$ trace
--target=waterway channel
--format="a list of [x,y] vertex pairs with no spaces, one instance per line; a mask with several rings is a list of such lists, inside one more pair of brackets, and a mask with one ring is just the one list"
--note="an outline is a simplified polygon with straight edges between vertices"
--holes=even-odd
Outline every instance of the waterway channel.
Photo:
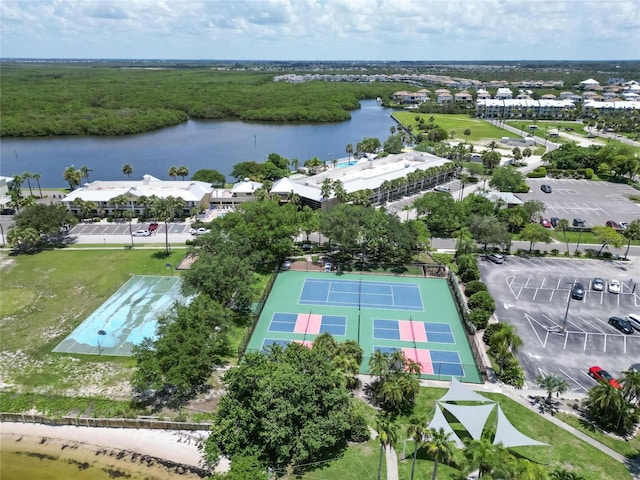
[[62,172],[69,166],[79,169],[84,165],[90,169],[89,180],[119,180],[128,178],[122,172],[122,165],[129,164],[133,167],[132,179],[141,179],[145,173],[169,181],[168,169],[172,166],[187,165],[190,175],[200,169],[215,169],[226,175],[228,181],[234,181],[229,176],[235,164],[247,161],[263,162],[270,153],[277,153],[289,159],[297,158],[301,164],[307,159],[315,157],[328,161],[347,156],[346,149],[347,144],[355,145],[365,137],[377,137],[383,143],[395,122],[390,115],[392,110],[378,106],[375,100],[361,101],[361,108],[351,112],[352,117],[349,121],[326,124],[289,124],[255,123],[236,121],[200,121],[190,120],[180,125],[142,134],[114,137],[56,137],[34,138],[1,138],[0,143],[0,175],[11,177],[26,172],[40,174],[41,187],[66,187]]

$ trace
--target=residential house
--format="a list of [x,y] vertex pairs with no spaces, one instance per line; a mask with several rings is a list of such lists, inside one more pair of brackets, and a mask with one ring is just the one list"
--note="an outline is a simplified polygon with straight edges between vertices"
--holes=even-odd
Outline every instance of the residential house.
[[457,93],[454,96],[454,101],[457,103],[469,103],[473,101],[472,95],[468,93],[470,92],[464,91]]
[[494,98],[500,100],[505,100],[512,99],[513,97],[513,92],[508,88],[507,88],[502,87],[497,89],[497,92]]

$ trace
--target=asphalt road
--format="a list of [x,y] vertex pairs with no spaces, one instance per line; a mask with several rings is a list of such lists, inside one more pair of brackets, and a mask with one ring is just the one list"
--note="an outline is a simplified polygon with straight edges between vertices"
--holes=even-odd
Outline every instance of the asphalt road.
[[[607,324],[609,316],[624,316],[630,313],[640,313],[640,287],[636,288],[640,275],[640,260],[625,263],[594,260],[507,257],[504,264],[495,264],[485,260],[480,262],[481,278],[496,301],[496,316],[499,321],[515,325],[524,343],[517,354],[525,373],[528,386],[535,385],[535,376],[540,373],[556,373],[562,375],[576,393],[586,393],[595,382],[587,374],[589,367],[597,365],[607,370],[615,377],[634,363],[640,362],[640,331],[627,336]],[[594,277],[619,280],[622,284],[621,294],[591,290],[591,282]],[[570,290],[573,282],[581,282],[587,290],[583,301],[570,299]]]

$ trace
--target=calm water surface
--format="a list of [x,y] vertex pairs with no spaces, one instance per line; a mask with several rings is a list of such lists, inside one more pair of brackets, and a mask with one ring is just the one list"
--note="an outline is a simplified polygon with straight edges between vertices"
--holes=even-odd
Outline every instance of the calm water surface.
[[315,157],[328,161],[347,156],[345,149],[350,142],[354,146],[365,137],[378,137],[383,143],[390,133],[389,128],[396,124],[390,116],[391,110],[379,107],[374,100],[361,101],[362,108],[351,112],[352,120],[340,123],[303,125],[252,123],[236,121],[192,121],[150,133],[120,137],[57,137],[16,139],[8,138],[0,140],[0,175],[11,176],[25,172],[40,173],[42,187],[68,187],[63,178],[64,168],[88,166],[91,170],[89,180],[120,180],[127,177],[121,171],[125,163],[133,166],[132,178],[139,180],[146,173],[162,179],[169,180],[168,171],[171,166],[187,165],[191,174],[200,169],[216,169],[228,177],[236,163],[247,161],[264,161],[269,153],[277,153],[289,159],[298,158],[301,164],[307,159]]

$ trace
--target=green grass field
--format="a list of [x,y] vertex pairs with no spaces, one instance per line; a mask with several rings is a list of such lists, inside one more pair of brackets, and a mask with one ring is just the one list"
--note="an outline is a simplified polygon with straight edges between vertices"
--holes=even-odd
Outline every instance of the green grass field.
[[2,303],[0,309],[0,370],[3,381],[11,386],[11,390],[69,394],[95,392],[118,391],[124,379],[128,379],[133,363],[131,359],[125,358],[52,354],[51,350],[80,323],[134,274],[170,275],[165,266],[167,262],[176,265],[187,251],[175,251],[167,258],[151,250],[61,250],[29,255],[2,257]]
[[[428,125],[430,117],[434,117],[434,123],[445,129],[448,133],[455,132],[454,138],[461,141],[475,142],[485,140],[499,140],[503,137],[519,138],[521,136],[496,127],[483,120],[460,114],[424,114],[413,112],[401,112],[397,111],[392,114],[404,127],[412,126],[414,132],[418,132],[418,122],[415,117],[423,118]],[[463,131],[469,129],[471,133],[468,137],[464,137]]]

